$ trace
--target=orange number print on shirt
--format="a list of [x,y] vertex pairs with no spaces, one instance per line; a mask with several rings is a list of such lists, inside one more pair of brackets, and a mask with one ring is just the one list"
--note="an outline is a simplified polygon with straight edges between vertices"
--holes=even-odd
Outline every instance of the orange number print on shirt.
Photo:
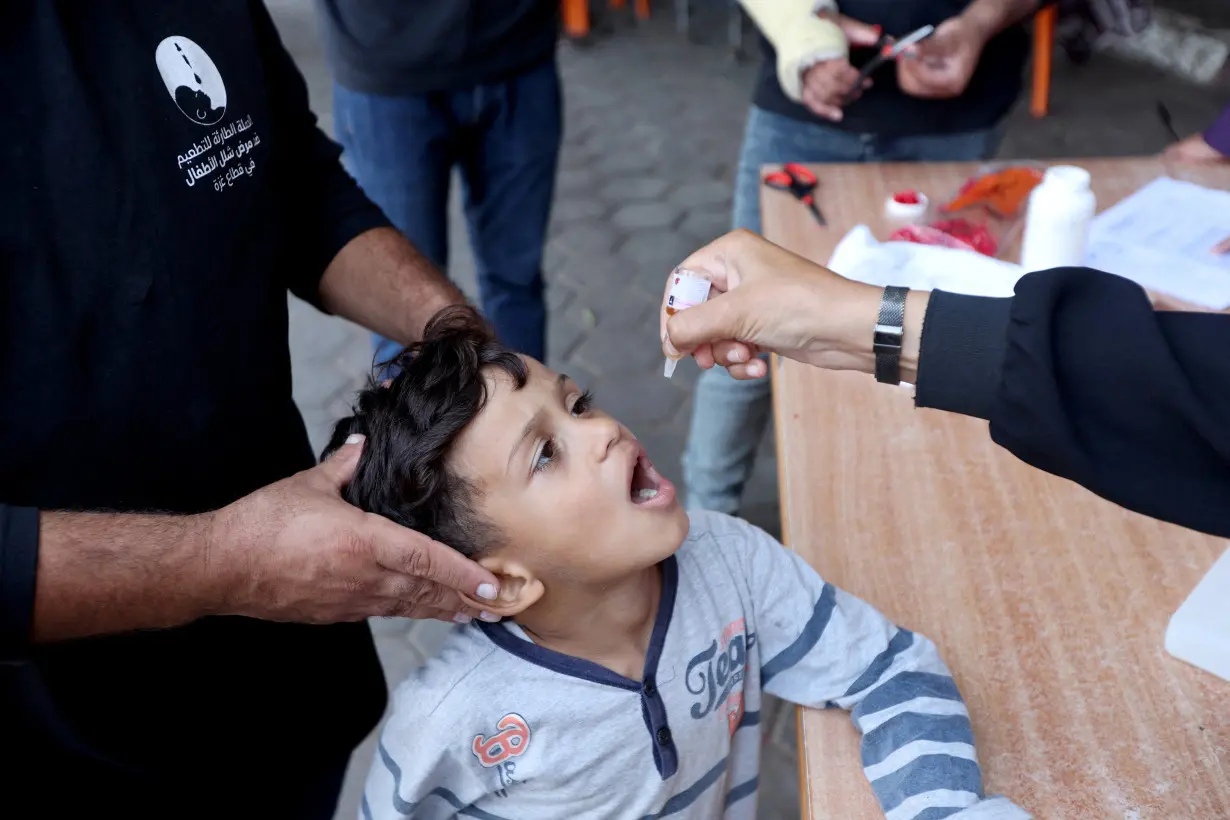
[[527,750],[530,737],[530,729],[527,722],[519,714],[511,713],[498,720],[497,732],[488,738],[481,734],[475,736],[472,743],[472,751],[484,767],[494,767],[514,757],[522,755]]
[[732,692],[727,701],[726,708],[726,715],[730,737],[732,737],[741,724],[744,713],[744,698],[742,692]]

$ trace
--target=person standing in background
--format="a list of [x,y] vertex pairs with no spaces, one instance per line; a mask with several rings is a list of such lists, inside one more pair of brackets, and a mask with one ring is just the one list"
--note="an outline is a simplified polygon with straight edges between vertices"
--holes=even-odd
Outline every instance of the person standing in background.
[[[464,209],[476,261],[482,309],[506,345],[542,361],[545,357],[545,309],[541,266],[562,132],[561,92],[555,59],[559,4],[550,0],[421,0],[412,4],[395,0],[316,0],[334,80],[335,135],[344,148],[347,165],[367,195],[436,267],[448,269],[448,201],[452,168],[459,166],[464,186]],[[376,334],[372,337],[377,362],[389,361],[402,348],[398,342]]]
[[[733,226],[760,232],[761,166],[790,161],[809,163],[979,160],[994,156],[1002,135],[1001,123],[1019,96],[1029,43],[1021,22],[1038,9],[1038,0],[813,0],[739,0],[761,30],[765,58],[747,123],[734,191]],[[683,460],[687,507],[736,514],[771,408],[769,381],[736,382],[721,368],[702,373],[694,400],[691,426]],[[861,64],[870,58],[881,33],[900,38],[925,25],[936,25],[935,35],[909,51],[909,55],[874,72],[866,86],[855,90]]]

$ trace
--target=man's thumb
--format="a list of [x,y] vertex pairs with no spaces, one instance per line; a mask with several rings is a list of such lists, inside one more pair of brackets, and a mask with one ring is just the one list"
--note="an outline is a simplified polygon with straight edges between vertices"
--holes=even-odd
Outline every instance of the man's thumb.
[[346,442],[317,467],[328,479],[331,485],[340,492],[353,478],[362,453],[365,437],[356,433],[347,438]]
[[731,298],[732,294],[719,294],[702,304],[677,313],[669,318],[667,325],[667,336],[666,343],[682,353],[690,353],[703,344],[721,341],[747,341],[739,337],[742,326]]
[[844,15],[837,14],[836,21],[849,43],[855,46],[874,46],[879,40],[882,34],[882,28],[877,25],[872,25],[858,21]]

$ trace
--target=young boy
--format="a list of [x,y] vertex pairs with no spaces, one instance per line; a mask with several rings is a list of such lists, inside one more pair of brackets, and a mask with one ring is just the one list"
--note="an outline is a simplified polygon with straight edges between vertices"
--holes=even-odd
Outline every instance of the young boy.
[[457,628],[439,654],[397,688],[360,809],[362,818],[648,818],[754,818],[760,742],[758,723],[762,691],[808,706],[848,708],[863,736],[863,766],[885,814],[892,820],[1028,818],[1005,798],[984,799],[968,713],[945,666],[928,640],[891,624],[871,607],[823,582],[810,567],[763,532],[739,520],[710,512],[688,517],[633,435],[569,380],[497,343],[471,311],[453,308],[432,320],[423,342],[398,357],[399,376],[360,394],[356,415],[337,424],[330,450],[356,432],[368,437],[356,474],[346,492],[350,502],[445,542],[494,572],[502,581],[497,602],[474,602],[488,621]]

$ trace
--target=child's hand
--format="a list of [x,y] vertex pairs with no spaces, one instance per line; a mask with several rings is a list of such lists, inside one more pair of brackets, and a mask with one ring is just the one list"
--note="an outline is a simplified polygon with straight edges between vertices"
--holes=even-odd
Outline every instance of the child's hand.
[[484,614],[463,602],[460,593],[482,601],[497,597],[497,578],[448,547],[376,515],[366,513],[344,501],[340,493],[352,477],[362,451],[362,438],[357,436],[320,465],[265,487],[211,515],[209,547],[205,560],[226,592],[221,614],[237,614],[269,620],[308,623],[330,623],[361,620],[371,616],[393,616],[465,622]]

